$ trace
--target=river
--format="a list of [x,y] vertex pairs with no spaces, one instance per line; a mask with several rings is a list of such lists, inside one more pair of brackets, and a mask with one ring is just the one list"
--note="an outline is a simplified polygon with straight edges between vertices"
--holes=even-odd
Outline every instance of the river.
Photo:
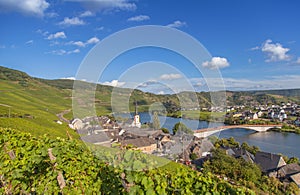
[[[250,145],[254,145],[259,147],[263,151],[269,152],[277,154],[280,153],[287,156],[292,157],[296,157],[300,159],[300,150],[299,146],[300,142],[300,136],[299,134],[280,132],[269,131],[267,132],[256,132],[252,130],[237,128],[235,129],[231,129],[223,131],[215,135],[220,138],[225,138],[234,137],[237,141],[241,143],[246,142]],[[215,127],[224,125],[223,123],[211,122],[194,120],[159,116],[162,127],[168,128],[171,133],[174,125],[178,122],[183,122],[187,126],[193,130],[198,129],[210,127]],[[151,121],[151,116],[147,113],[140,113],[140,118],[142,123]]]

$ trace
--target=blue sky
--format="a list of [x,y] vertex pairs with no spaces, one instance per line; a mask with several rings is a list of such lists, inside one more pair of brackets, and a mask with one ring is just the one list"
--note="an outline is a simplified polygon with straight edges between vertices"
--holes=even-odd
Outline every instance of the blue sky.
[[[190,0],[186,1],[180,0],[173,1],[169,0],[91,0],[87,2],[82,0],[10,0],[0,0],[0,20],[1,24],[0,39],[0,65],[24,71],[32,76],[51,79],[75,77],[79,66],[90,50],[104,39],[114,33],[127,28],[143,25],[160,25],[178,29],[196,38],[210,52],[212,59],[202,64],[204,68],[214,69],[218,68],[222,75],[226,89],[233,90],[266,89],[299,88],[300,74],[300,14],[299,10],[300,2],[296,0],[287,1],[281,0],[267,0],[261,1],[251,0]],[[126,81],[119,80],[129,68],[144,61],[152,60],[165,62],[175,67],[176,71],[162,72],[160,76],[156,74],[160,79],[169,81],[184,78],[176,72],[180,72],[199,90],[205,90],[205,81],[187,60],[169,52],[151,48],[146,48],[126,53],[112,63],[101,76],[99,83],[122,86]],[[147,90],[156,93],[168,93],[169,91],[160,85],[153,85]],[[148,84],[157,78],[149,78]]]

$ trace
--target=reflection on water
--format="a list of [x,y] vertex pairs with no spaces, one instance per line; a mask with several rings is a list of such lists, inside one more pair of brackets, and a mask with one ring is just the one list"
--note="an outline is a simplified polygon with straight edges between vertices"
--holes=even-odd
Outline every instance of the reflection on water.
[[234,137],[238,142],[243,143],[241,142],[246,142],[250,145],[254,145],[259,147],[260,149],[264,151],[278,154],[279,153],[286,155],[290,157],[294,156],[300,158],[300,152],[299,147],[300,139],[300,135],[292,133],[283,133],[271,131],[265,132],[257,132],[249,130],[237,128],[238,129],[232,129],[221,132],[219,135],[220,138],[225,138]]
[[[162,127],[167,128],[172,134],[172,130],[175,124],[179,122],[181,122],[183,123],[188,127],[193,130],[211,127],[215,127],[224,125],[223,123],[211,122],[195,120],[185,119],[179,118],[175,118],[163,116],[159,116],[159,119]],[[150,113],[140,113],[140,119],[142,123],[151,122],[152,122],[152,115],[148,114]]]

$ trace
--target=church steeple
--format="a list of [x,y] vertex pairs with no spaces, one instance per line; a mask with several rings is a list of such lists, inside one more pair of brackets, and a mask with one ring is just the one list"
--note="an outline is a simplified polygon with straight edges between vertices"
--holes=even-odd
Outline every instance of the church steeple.
[[138,105],[137,107],[137,101],[135,99],[135,115],[138,115],[138,107],[137,109]]
[[135,99],[135,114],[132,125],[130,126],[141,128],[140,115],[139,117],[138,110],[137,102]]

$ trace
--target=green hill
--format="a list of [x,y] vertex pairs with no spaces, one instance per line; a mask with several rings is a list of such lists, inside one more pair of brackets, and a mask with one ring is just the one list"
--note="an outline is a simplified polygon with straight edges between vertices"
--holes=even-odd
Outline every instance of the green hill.
[[[47,133],[54,136],[59,136],[66,137],[66,131],[67,129],[73,136],[78,137],[73,131],[68,128],[66,122],[62,125],[56,123],[55,120],[58,120],[57,114],[71,108],[71,90],[63,90],[53,87],[27,75],[26,73],[21,72],[2,67],[0,67],[0,104],[8,105],[6,106],[0,106],[0,127],[10,127],[30,132],[39,135]],[[10,105],[10,119],[9,116],[9,107]]]
[[[37,135],[41,135],[45,133],[49,133],[53,136],[58,136],[65,137],[67,129],[74,137],[78,136],[70,129],[65,121],[61,126],[54,121],[59,119],[56,115],[67,110],[71,111],[63,116],[69,120],[73,118],[72,107],[72,91],[74,81],[62,79],[50,80],[34,78],[23,72],[0,66],[0,127],[10,127],[33,133]],[[177,112],[181,107],[179,99],[183,100],[187,108],[194,108],[195,102],[198,98],[200,108],[209,108],[211,104],[209,92],[198,92],[196,98],[192,92],[182,92],[178,94],[166,95],[158,95],[137,90],[117,88],[98,84],[95,93],[95,106],[98,115],[111,114],[112,110],[111,105],[111,96],[113,89],[122,92],[130,93],[129,105],[130,111],[134,112],[134,102],[137,101],[140,112],[148,112],[149,107],[158,102],[162,103],[170,116],[183,116],[196,119],[199,118],[199,111],[183,112]],[[247,105],[268,104],[272,104],[290,101],[299,102],[299,95],[300,89],[292,89],[290,90],[254,91],[248,91],[239,92],[227,91],[227,105],[239,105],[243,104]],[[201,119],[205,119],[209,120],[209,114],[202,111],[202,115]],[[120,106],[117,101],[114,106]]]

